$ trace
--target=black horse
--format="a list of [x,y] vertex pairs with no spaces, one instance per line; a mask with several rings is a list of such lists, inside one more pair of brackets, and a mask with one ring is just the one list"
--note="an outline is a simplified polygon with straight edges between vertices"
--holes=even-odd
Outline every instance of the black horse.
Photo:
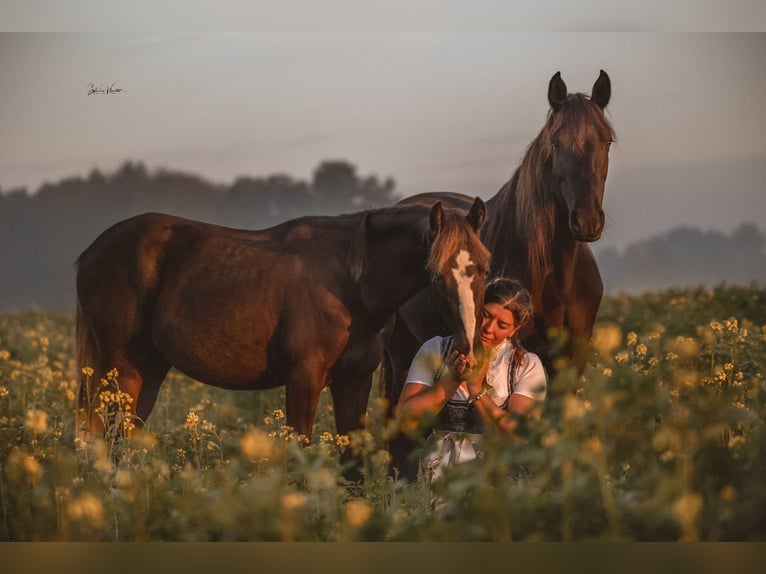
[[467,215],[444,209],[439,202],[431,206],[401,206],[333,217],[305,217],[259,231],[236,230],[153,212],[121,221],[102,233],[80,256],[77,263],[77,361],[80,369],[93,368],[93,375],[83,378],[77,397],[79,435],[104,432],[104,423],[97,407],[101,381],[110,369],[117,369],[120,390],[133,398],[128,416],[140,427],[150,414],[170,366],[203,383],[230,389],[262,389],[286,385],[286,421],[299,434],[310,439],[320,392],[328,384],[332,392],[337,431],[343,434],[360,427],[368,400],[370,375],[382,359],[381,331],[400,304],[429,284],[447,318],[447,324],[467,354],[478,341],[474,326],[483,301],[483,285],[489,269],[489,255],[477,234],[485,215],[484,203],[477,197]]
[[[610,146],[616,135],[603,113],[611,94],[611,81],[602,69],[589,97],[580,93],[569,94],[559,71],[551,78],[548,89],[549,113],[545,125],[529,146],[521,163],[507,183],[487,203],[487,221],[481,232],[483,242],[492,253],[491,276],[510,276],[521,281],[531,293],[535,309],[534,322],[522,335],[525,347],[540,356],[549,373],[555,371],[555,357],[550,353],[548,337],[551,330],[565,330],[571,342],[565,353],[582,367],[587,356],[587,345],[580,344],[590,339],[603,292],[601,276],[588,243],[599,239],[604,226],[603,201]],[[385,390],[390,405],[396,404],[411,361],[422,342],[443,331],[429,298],[429,291],[423,290],[404,304],[397,312],[393,329],[386,335]],[[470,197],[453,193],[427,193],[406,198],[400,203],[430,205],[437,201],[464,210],[470,206]],[[395,463],[403,464],[400,449],[394,447]]]

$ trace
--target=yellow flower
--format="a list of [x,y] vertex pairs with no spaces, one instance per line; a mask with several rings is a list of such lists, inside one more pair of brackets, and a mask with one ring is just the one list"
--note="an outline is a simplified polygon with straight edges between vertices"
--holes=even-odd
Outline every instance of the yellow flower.
[[293,510],[302,506],[305,504],[307,498],[305,494],[298,492],[292,492],[287,494],[282,498],[281,503],[282,507],[287,510]]
[[558,442],[560,438],[558,431],[552,430],[545,434],[542,438],[541,443],[544,447],[549,448],[555,446]]
[[684,533],[683,540],[693,540],[697,538],[696,520],[703,507],[703,500],[701,495],[694,493],[688,493],[681,496],[673,505],[673,513],[682,526]]
[[595,350],[603,357],[609,357],[620,345],[622,341],[622,332],[618,325],[611,324],[599,325],[595,327],[592,339],[592,344]]
[[27,454],[15,447],[8,457],[4,470],[6,477],[11,484],[21,484],[25,482],[30,486],[35,486],[42,479],[43,473],[43,469],[39,462],[34,456]]
[[628,346],[632,346],[636,345],[637,341],[637,334],[634,332],[629,332],[627,336],[627,340],[626,341]]
[[721,490],[720,495],[721,499],[726,502],[731,502],[735,500],[737,496],[737,492],[735,488],[731,485],[727,485]]
[[240,440],[240,447],[243,455],[250,461],[256,461],[262,459],[269,459],[275,454],[275,446],[273,441],[265,431],[256,428],[249,431],[242,436]]
[[700,348],[699,344],[692,338],[680,336],[676,338],[674,345],[674,351],[681,357],[687,359],[694,357],[698,353]]
[[90,493],[85,493],[78,498],[68,502],[67,509],[67,513],[71,519],[82,521],[88,521],[95,527],[99,527],[103,525],[103,506],[101,502],[97,497]]
[[34,409],[29,409],[26,414],[25,423],[25,427],[36,434],[44,434],[48,429],[48,414],[42,410]]
[[587,408],[583,401],[571,395],[567,395],[565,398],[563,407],[563,417],[565,421],[570,421],[579,419],[585,416]]
[[364,525],[368,521],[372,514],[372,508],[365,502],[361,500],[351,500],[346,505],[345,509],[347,522],[353,527],[358,528]]
[[216,429],[216,425],[210,421],[203,419],[201,425],[203,431],[210,433],[214,433]]
[[336,478],[330,470],[326,468],[321,468],[308,474],[308,479],[309,487],[313,490],[328,490],[334,488],[336,485]]

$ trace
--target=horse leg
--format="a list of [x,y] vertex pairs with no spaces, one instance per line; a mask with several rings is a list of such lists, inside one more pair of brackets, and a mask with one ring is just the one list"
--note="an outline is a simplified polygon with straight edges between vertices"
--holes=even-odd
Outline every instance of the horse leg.
[[156,401],[161,384],[169,369],[169,364],[154,351],[143,355],[152,358],[139,361],[131,360],[122,353],[111,354],[99,360],[103,365],[93,370],[93,374],[82,378],[78,396],[78,436],[87,442],[89,438],[96,434],[113,440],[120,436],[129,436],[131,428],[142,428]]
[[575,341],[575,363],[582,374],[588,361],[592,361],[592,349],[590,343],[593,329],[603,295],[603,283],[595,260],[590,249],[586,246],[581,246],[575,253],[575,266],[570,299],[566,309],[565,324],[571,333]]
[[[333,400],[336,428],[337,435],[347,435],[364,427],[364,418],[366,414],[368,401],[372,384],[372,371],[359,379],[352,377],[333,377],[333,382],[330,386]],[[361,456],[355,456],[349,447],[341,452],[340,461],[344,469],[344,477],[351,482],[360,482],[363,477],[362,471],[363,465],[363,460]]]
[[90,442],[91,437],[104,434],[104,425],[96,410],[98,406],[99,396],[101,389],[101,378],[97,374],[101,371],[90,365],[82,367],[89,370],[80,374],[81,377],[77,397],[76,428],[76,435],[78,439],[84,442]]
[[300,440],[310,441],[321,390],[325,387],[328,377],[326,369],[320,367],[321,361],[302,360],[293,363],[284,379],[286,388],[286,423],[293,428]]
[[[398,320],[391,330],[387,341],[384,358],[383,379],[385,390],[385,395],[389,403],[388,410],[391,417],[395,417],[395,411],[401,391],[405,383],[410,365],[419,347],[419,343],[410,330]],[[415,454],[419,441],[399,431],[390,441],[388,447],[392,457],[391,468],[391,474],[408,482],[412,482],[416,480],[419,468],[419,462]]]
[[144,363],[141,369],[142,377],[142,383],[135,408],[136,422],[137,427],[143,427],[155,404],[162,384],[171,366],[162,358],[157,354]]

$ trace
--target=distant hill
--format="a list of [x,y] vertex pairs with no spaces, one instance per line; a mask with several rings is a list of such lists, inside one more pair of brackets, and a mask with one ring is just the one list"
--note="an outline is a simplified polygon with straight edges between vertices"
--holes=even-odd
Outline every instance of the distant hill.
[[[34,306],[51,311],[66,311],[74,308],[74,261],[97,235],[117,221],[145,211],[159,211],[233,227],[259,229],[307,214],[334,214],[390,205],[398,199],[393,179],[359,175],[353,165],[342,160],[320,162],[310,181],[299,180],[285,174],[275,174],[264,177],[242,177],[229,186],[215,185],[197,176],[168,170],[149,171],[140,163],[128,162],[110,175],[94,170],[86,178],[76,177],[45,185],[32,195],[22,189],[0,194],[0,312],[26,309]],[[729,235],[688,227],[680,228],[629,246],[622,251],[593,245],[608,292],[626,291],[634,293],[668,287],[766,282],[766,237],[754,224],[745,224]]]
[[729,235],[714,231],[704,231],[691,227],[679,227],[662,234],[628,246],[622,253],[610,248],[594,250],[607,291],[635,293],[672,287],[709,286],[728,284],[766,283],[766,237],[754,224],[748,223],[740,226]]

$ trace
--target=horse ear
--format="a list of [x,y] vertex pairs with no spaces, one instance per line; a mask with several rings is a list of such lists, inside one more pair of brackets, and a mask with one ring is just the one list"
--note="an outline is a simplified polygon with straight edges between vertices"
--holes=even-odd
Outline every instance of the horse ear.
[[566,85],[562,79],[559,71],[557,71],[550,80],[548,91],[548,99],[551,107],[554,111],[558,111],[565,102],[567,94],[567,89]]
[[602,109],[606,107],[610,99],[611,93],[611,85],[610,78],[604,70],[600,70],[600,74],[593,87],[591,99]]
[[440,232],[442,228],[445,216],[441,201],[438,201],[432,206],[429,218],[430,230],[432,236],[436,236]]
[[486,214],[486,208],[484,202],[478,197],[476,197],[470,210],[466,217],[467,220],[476,232],[478,232],[484,221]]

